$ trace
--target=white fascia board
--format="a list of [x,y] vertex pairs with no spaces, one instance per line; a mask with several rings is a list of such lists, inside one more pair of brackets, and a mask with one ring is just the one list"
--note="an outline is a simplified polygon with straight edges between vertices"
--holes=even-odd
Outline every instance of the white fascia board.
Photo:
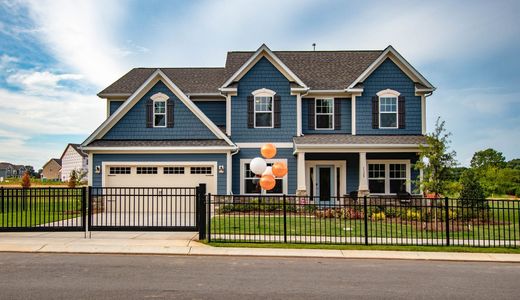
[[172,153],[226,153],[232,151],[236,149],[235,147],[229,147],[224,147],[83,147],[84,150],[90,153],[101,153],[110,152],[123,153],[121,152],[130,153],[148,153],[152,152],[157,153],[157,152]]
[[397,61],[403,65],[407,69],[405,70],[398,65],[405,73],[410,73],[417,78],[420,83],[426,86],[431,89],[435,90],[435,87],[425,78],[410,64],[391,46],[388,46],[378,58],[357,78],[352,84],[347,87],[347,90],[353,89],[355,85],[359,83],[364,81],[372,72],[376,70],[379,65],[387,58],[393,55]]
[[190,110],[197,117],[218,137],[225,140],[230,145],[234,145],[232,141],[193,103],[163,72],[158,68],[123,104],[90,135],[81,145],[84,147],[97,138],[100,138],[110,130],[140,99],[142,94],[146,91],[150,89],[152,84],[162,80],[165,84]]
[[[236,143],[236,145],[240,148],[260,148],[264,145],[268,143],[267,142],[265,143]],[[293,143],[278,143],[274,142],[276,143],[270,143],[272,144],[277,148],[293,148]]]
[[241,78],[252,65],[256,62],[260,55],[265,55],[268,59],[271,58],[274,62],[276,67],[285,75],[289,77],[288,79],[294,81],[299,85],[306,88],[307,87],[302,80],[297,77],[265,44],[262,44],[259,48],[239,69],[225,82],[221,88],[225,88],[235,81]]

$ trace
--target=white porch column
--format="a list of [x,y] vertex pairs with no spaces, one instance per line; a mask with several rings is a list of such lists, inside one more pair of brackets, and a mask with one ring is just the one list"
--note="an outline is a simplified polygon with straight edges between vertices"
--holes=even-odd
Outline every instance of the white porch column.
[[351,100],[351,127],[352,135],[356,135],[356,95],[352,95]]
[[302,109],[301,94],[299,93],[295,96],[297,96],[296,108],[297,126],[297,131],[296,135],[299,136],[301,136],[302,132]]
[[306,194],[306,183],[305,164],[305,153],[303,152],[298,152],[297,157],[297,194]]
[[363,196],[369,193],[368,182],[368,174],[366,156],[366,152],[360,152],[359,155],[359,179],[358,196]]

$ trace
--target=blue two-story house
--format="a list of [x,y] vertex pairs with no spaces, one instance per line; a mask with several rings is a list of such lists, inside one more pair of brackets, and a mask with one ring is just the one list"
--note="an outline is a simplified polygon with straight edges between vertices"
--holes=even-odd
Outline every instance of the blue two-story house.
[[266,193],[259,189],[256,178],[249,169],[249,160],[260,155],[259,150],[264,143],[273,143],[279,149],[276,157],[267,162],[285,161],[290,172],[269,193],[305,194],[319,197],[323,201],[357,191],[362,194],[388,195],[403,192],[418,193],[413,183],[421,174],[412,167],[418,158],[419,145],[425,143],[426,121],[426,98],[436,89],[392,47],[376,51],[272,51],[264,44],[255,52],[228,52],[224,68],[134,68],[97,95],[106,100],[107,118],[81,146],[90,156],[89,185],[110,187],[143,186],[149,187],[190,186],[206,182],[208,191],[214,194],[253,194]]

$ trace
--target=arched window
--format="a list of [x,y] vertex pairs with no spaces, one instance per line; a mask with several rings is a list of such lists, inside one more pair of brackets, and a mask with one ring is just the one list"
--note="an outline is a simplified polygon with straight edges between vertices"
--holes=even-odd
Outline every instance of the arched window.
[[157,93],[150,97],[153,101],[153,127],[166,127],[167,125],[167,102],[169,98],[166,94],[162,93]]
[[394,90],[387,89],[381,91],[377,93],[378,98],[379,118],[379,128],[384,129],[398,129],[398,101],[400,93]]
[[274,115],[273,111],[274,103],[274,96],[277,92],[264,88],[257,90],[253,91],[252,94],[254,97],[254,128],[274,128]]

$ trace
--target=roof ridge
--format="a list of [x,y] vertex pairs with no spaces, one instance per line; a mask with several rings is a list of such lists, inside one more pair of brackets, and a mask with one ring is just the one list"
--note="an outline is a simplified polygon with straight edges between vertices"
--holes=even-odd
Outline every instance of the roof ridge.
[[[335,52],[382,52],[385,50],[383,49],[363,49],[359,50],[274,50],[271,52],[277,53],[286,52],[290,53],[299,52],[320,53]],[[229,51],[226,53],[255,53],[255,51],[243,51],[240,50],[236,51]]]
[[185,69],[183,70],[190,69],[225,69],[225,67],[136,67],[132,69],[136,69],[148,70],[165,69]]

